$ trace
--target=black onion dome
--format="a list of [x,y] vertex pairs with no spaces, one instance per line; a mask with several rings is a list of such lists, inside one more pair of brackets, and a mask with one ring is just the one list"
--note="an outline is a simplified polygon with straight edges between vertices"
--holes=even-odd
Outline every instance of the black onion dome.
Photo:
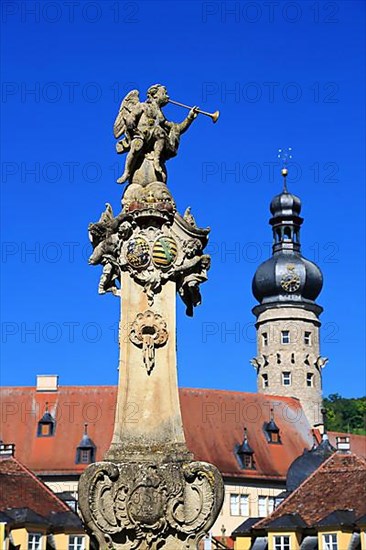
[[[253,279],[252,290],[255,297],[260,303],[287,299],[291,294],[291,300],[300,301],[303,299],[311,301],[315,301],[322,289],[323,283],[323,279],[321,271],[317,265],[294,252],[281,252],[275,254],[269,259],[261,264],[256,271]],[[290,293],[283,288],[283,282],[290,273],[294,273],[298,281],[298,288]]]
[[314,303],[321,291],[323,283],[322,272],[316,264],[301,256],[300,229],[304,219],[300,217],[301,209],[301,199],[287,191],[286,182],[284,182],[284,190],[272,199],[270,206],[272,216],[269,222],[272,227],[273,237],[272,257],[259,266],[253,278],[252,289],[255,298],[262,304],[277,302],[279,303],[289,301],[293,303],[310,302]]
[[286,192],[282,192],[274,197],[271,202],[270,206],[270,210],[273,216],[275,217],[283,215],[299,215],[301,211],[301,202],[300,198],[290,193]]

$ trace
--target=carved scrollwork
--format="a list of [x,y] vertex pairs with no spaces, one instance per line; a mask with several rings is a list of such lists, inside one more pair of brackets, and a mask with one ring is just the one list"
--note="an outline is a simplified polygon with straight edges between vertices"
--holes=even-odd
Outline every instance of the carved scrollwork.
[[130,330],[129,338],[132,343],[142,348],[143,357],[143,361],[148,374],[152,371],[155,365],[155,348],[165,345],[168,339],[168,332],[166,323],[161,315],[155,313],[149,310],[148,310],[143,313],[138,314]]
[[104,462],[91,465],[81,476],[79,492],[80,508],[85,522],[98,541],[102,548],[112,548],[116,550],[140,548],[163,548],[172,550],[177,548],[177,541],[185,542],[187,548],[195,548],[197,542],[213,524],[220,509],[223,498],[223,484],[221,476],[215,467],[209,464],[200,462],[155,464],[151,463],[132,463],[128,462],[113,464]]
[[143,287],[148,299],[149,306],[153,306],[155,296],[168,280],[176,282],[178,292],[187,307],[186,314],[192,317],[194,307],[201,303],[200,285],[208,279],[207,273],[210,267],[210,256],[203,253],[209,230],[198,228],[190,211],[182,217],[178,214],[164,212],[156,208],[148,209],[149,203],[139,205],[136,209],[131,212],[121,212],[116,218],[109,203],[98,222],[89,225],[89,234],[94,250],[88,262],[93,265],[101,264],[103,268],[98,289],[100,294],[111,292],[116,295],[120,294],[121,272],[128,272],[132,279]]

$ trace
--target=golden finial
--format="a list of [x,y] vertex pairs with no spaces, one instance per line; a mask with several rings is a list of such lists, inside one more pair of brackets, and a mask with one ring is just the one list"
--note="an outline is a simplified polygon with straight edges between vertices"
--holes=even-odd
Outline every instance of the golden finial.
[[289,160],[293,159],[292,158],[292,149],[290,146],[289,148],[279,149],[278,152],[278,157],[282,162],[282,166],[281,173],[284,179],[283,190],[284,194],[288,192],[286,179],[288,174],[288,169],[287,167]]

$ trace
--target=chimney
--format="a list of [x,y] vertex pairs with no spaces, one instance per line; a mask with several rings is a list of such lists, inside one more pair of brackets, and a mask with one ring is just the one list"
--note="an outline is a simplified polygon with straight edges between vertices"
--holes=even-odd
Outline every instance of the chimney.
[[15,444],[6,444],[2,442],[0,442],[0,458],[6,458],[13,457],[15,453]]
[[58,389],[58,375],[37,375],[36,387],[36,391],[39,392],[56,392]]
[[350,440],[349,436],[337,436],[336,439],[336,443],[337,451],[345,454],[350,452]]

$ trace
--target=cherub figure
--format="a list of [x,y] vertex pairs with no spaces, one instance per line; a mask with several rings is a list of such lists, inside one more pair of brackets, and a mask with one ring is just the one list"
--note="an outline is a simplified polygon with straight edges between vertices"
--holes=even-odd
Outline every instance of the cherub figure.
[[166,181],[165,164],[166,160],[176,155],[179,144],[180,135],[186,131],[198,114],[197,107],[193,107],[186,118],[182,123],[171,122],[166,119],[161,109],[170,101],[165,86],[157,84],[150,87],[147,91],[147,102],[140,102],[138,90],[132,90],[122,101],[114,126],[114,134],[117,139],[124,136],[116,145],[117,153],[127,153],[124,172],[117,182],[124,183],[131,178],[136,168],[138,161],[143,161],[147,156],[151,157],[156,175],[164,182]]

